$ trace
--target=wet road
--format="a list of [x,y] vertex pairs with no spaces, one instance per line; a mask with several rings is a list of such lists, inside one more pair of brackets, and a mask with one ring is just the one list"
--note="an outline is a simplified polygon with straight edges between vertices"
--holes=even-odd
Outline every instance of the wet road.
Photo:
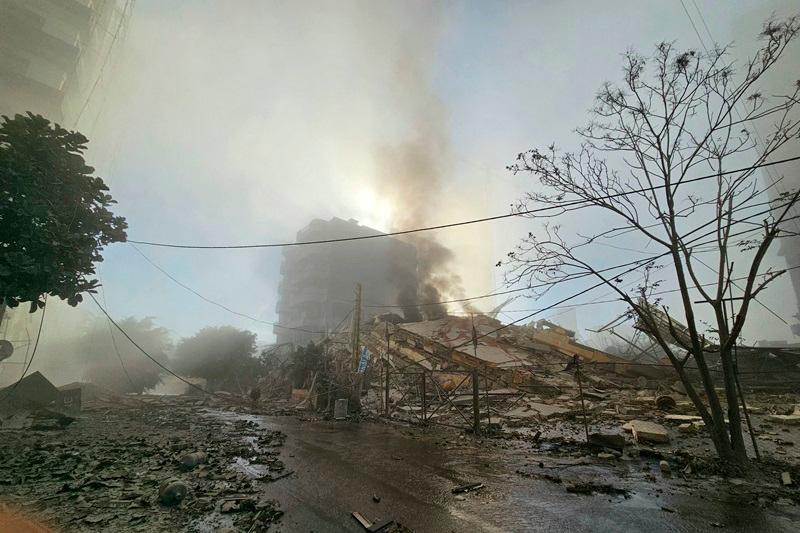
[[[267,495],[278,500],[286,513],[279,527],[280,531],[364,531],[350,515],[356,510],[372,520],[392,518],[417,532],[530,531],[714,531],[713,522],[725,525],[724,531],[796,531],[797,507],[783,508],[793,514],[781,514],[781,510],[764,511],[754,506],[710,500],[696,493],[692,496],[668,497],[659,493],[659,481],[641,484],[630,498],[602,495],[586,496],[567,493],[563,484],[522,477],[514,470],[534,460],[525,450],[495,450],[465,446],[448,449],[436,443],[444,438],[458,440],[457,434],[404,430],[373,423],[325,422],[303,422],[291,417],[258,417],[258,421],[271,428],[280,429],[288,435],[281,457],[289,470],[297,474],[267,485]],[[478,481],[485,483],[486,489],[466,495],[465,501],[457,501],[451,491],[454,486]],[[373,494],[380,496],[381,503],[373,503]],[[665,505],[676,512],[661,510]]]

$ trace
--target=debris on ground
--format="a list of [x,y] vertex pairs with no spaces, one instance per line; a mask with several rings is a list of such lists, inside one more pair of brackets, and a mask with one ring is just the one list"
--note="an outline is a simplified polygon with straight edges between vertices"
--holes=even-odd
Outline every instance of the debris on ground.
[[475,483],[471,483],[459,486],[452,489],[453,494],[465,493],[470,492],[484,488],[484,484],[479,482]]
[[668,431],[665,427],[657,423],[640,420],[632,420],[621,427],[625,430],[631,432],[635,442],[668,443],[670,440]]
[[629,490],[619,488],[609,484],[601,483],[597,483],[590,481],[580,481],[566,485],[566,491],[570,493],[588,495],[596,493],[599,493],[611,495],[618,495],[627,498],[629,497]]
[[[260,486],[287,474],[279,454],[285,435],[227,412],[227,406],[214,399],[187,396],[159,397],[142,395],[119,403],[111,400],[84,405],[83,413],[58,432],[29,426],[23,429],[0,428],[0,487],[6,504],[22,506],[57,530],[156,531],[203,530],[203,524],[218,524],[207,529],[263,530],[279,519],[282,514],[276,502],[260,496]],[[218,501],[236,503],[224,505],[229,517],[221,521]],[[243,460],[259,472],[238,469],[238,460]]]

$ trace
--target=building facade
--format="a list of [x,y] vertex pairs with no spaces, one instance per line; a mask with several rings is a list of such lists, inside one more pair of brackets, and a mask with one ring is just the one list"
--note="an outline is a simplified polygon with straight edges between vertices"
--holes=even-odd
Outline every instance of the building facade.
[[130,13],[133,7],[133,0],[0,0],[0,115],[12,116],[18,113],[33,112],[69,128],[76,127],[80,118],[85,115],[104,77],[108,75],[113,53],[124,37]]
[[[371,239],[318,244],[285,248],[281,269],[282,279],[279,286],[279,298],[276,308],[279,326],[273,327],[278,343],[302,344],[320,340],[324,334],[340,325],[349,327],[351,319],[349,315],[354,309],[356,283],[362,286],[362,321],[391,310],[370,305],[395,304],[403,291],[417,291],[417,263],[416,248],[412,245],[394,238],[383,237]],[[297,242],[333,239],[352,236],[364,236],[381,235],[379,231],[361,225],[356,221],[333,218],[327,221],[316,219],[297,233]]]
[[[134,0],[0,0],[0,115],[12,116],[29,112],[40,115],[69,129],[76,129],[91,138],[91,127],[102,107],[100,96],[113,72],[116,55],[126,34]],[[42,312],[29,313],[27,304],[14,309],[0,309],[0,339],[8,340],[14,347],[14,354],[0,363],[0,383],[10,383],[21,377],[31,354]],[[52,310],[48,319],[54,319]]]

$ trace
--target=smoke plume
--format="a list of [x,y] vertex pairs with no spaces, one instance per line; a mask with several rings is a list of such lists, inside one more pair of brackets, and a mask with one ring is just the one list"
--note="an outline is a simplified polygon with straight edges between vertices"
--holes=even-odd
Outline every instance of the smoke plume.
[[[398,47],[394,61],[393,84],[395,111],[405,120],[407,127],[406,139],[396,143],[377,147],[375,151],[375,177],[377,190],[380,195],[391,199],[394,206],[390,230],[402,230],[440,222],[435,215],[444,201],[442,184],[450,169],[450,150],[446,108],[432,88],[433,52],[438,29],[434,21],[419,28],[413,43]],[[416,285],[407,282],[399,287],[398,304],[402,306],[406,320],[436,319],[446,315],[446,306],[442,304],[416,307],[420,303],[437,302],[447,297],[459,296],[463,293],[460,277],[447,270],[454,257],[453,252],[441,243],[430,232],[408,235],[406,239],[417,248],[417,277],[410,277],[400,272],[394,273],[396,280],[416,279]]]

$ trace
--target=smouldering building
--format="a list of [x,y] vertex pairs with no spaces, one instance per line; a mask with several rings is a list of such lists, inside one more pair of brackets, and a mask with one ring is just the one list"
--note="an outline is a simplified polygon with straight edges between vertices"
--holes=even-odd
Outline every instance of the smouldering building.
[[[356,283],[362,286],[362,320],[396,309],[374,307],[370,305],[394,304],[400,300],[403,293],[410,294],[415,302],[417,286],[417,263],[416,248],[412,245],[391,237],[382,237],[362,240],[309,245],[285,248],[281,270],[282,278],[279,288],[279,298],[276,308],[279,324],[286,327],[275,326],[274,331],[278,343],[289,342],[299,344],[320,340],[323,335],[313,332],[324,332],[336,328],[340,323],[349,325],[349,314],[354,308]],[[381,235],[380,231],[360,225],[355,219],[345,220],[333,217],[330,221],[316,219],[297,233],[297,241],[313,241],[355,236]]]

